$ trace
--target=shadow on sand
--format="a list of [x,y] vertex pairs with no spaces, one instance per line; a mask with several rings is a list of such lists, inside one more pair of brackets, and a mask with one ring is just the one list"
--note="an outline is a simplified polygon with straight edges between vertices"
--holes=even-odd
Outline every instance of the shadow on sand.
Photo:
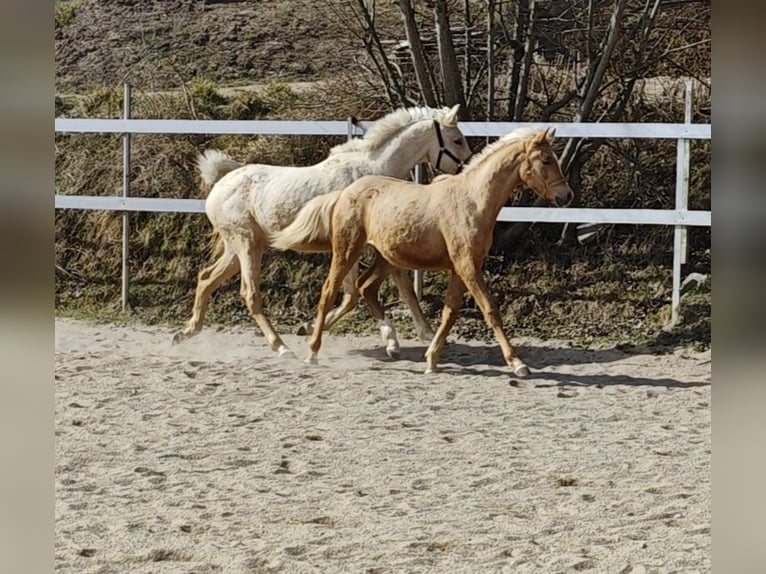
[[[513,345],[530,369],[530,375],[523,379],[529,383],[541,382],[534,387],[572,387],[592,386],[599,387],[611,385],[645,386],[679,388],[710,386],[709,380],[685,381],[669,378],[654,378],[623,374],[582,374],[547,372],[538,372],[542,368],[566,365],[573,366],[587,364],[616,362],[633,354],[616,348],[602,349],[590,349],[571,347],[550,348]],[[438,373],[449,375],[476,375],[492,377],[518,378],[508,369],[497,345],[467,344],[459,342],[453,342],[446,345],[440,359]],[[350,353],[380,360],[386,363],[384,369],[422,374],[425,367],[426,344],[401,347],[399,360],[389,360],[382,347],[350,351]]]

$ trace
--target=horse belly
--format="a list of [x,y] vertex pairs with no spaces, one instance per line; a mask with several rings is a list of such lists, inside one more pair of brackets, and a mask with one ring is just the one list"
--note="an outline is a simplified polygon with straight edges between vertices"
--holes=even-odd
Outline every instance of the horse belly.
[[416,233],[411,231],[400,234],[379,234],[375,237],[367,240],[371,245],[376,248],[385,259],[398,267],[410,269],[442,269],[449,268],[449,259],[446,255],[446,247],[440,235],[429,233]]

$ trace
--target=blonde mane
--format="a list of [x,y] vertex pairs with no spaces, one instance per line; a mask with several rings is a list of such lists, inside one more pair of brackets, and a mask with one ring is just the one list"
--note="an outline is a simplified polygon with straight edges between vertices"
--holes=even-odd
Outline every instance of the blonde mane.
[[457,126],[457,120],[450,122],[445,121],[445,117],[450,111],[450,107],[434,108],[424,107],[399,108],[383,117],[370,126],[363,138],[359,139],[353,139],[347,142],[334,146],[329,152],[330,156],[341,153],[366,151],[364,152],[372,152],[381,148],[399,133],[413,123],[426,119],[434,119],[445,127],[453,127]]
[[474,167],[482,162],[487,157],[500,148],[510,143],[521,141],[526,141],[539,133],[546,128],[520,127],[504,135],[494,142],[484,147],[479,153],[474,155],[465,166],[464,172]]

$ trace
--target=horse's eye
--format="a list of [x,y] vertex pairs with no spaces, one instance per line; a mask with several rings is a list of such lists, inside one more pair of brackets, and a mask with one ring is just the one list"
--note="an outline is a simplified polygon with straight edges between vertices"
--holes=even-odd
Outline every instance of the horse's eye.
[[549,159],[546,159],[542,160],[543,165],[550,165],[551,161]]
[[459,139],[454,140],[454,142],[456,145],[461,146],[463,144],[463,140],[459,138]]

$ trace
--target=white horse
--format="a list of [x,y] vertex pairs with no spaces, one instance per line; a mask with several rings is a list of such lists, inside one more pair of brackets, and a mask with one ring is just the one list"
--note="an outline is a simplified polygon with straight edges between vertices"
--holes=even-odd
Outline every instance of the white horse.
[[[302,167],[254,164],[242,165],[221,152],[210,150],[199,157],[198,164],[203,182],[212,187],[205,203],[205,211],[218,237],[222,252],[215,262],[199,272],[192,316],[183,329],[174,335],[173,342],[178,343],[201,331],[210,296],[221,284],[241,271],[241,294],[250,313],[267,339],[272,349],[282,355],[290,352],[264,313],[260,290],[261,257],[269,244],[269,236],[290,224],[303,205],[314,197],[343,188],[363,175],[384,175],[404,179],[418,162],[427,162],[443,172],[456,173],[472,153],[457,125],[459,105],[450,108],[435,109],[426,107],[402,108],[390,113],[371,125],[364,138],[352,140],[332,148],[328,157],[318,164]],[[401,295],[412,311],[419,337],[429,341],[433,335],[412,290],[411,282],[404,279],[403,272],[393,275]],[[344,296],[339,307],[329,313],[323,327],[327,329],[356,303],[355,282],[358,271],[355,266],[343,282]],[[325,245],[312,251],[330,251],[329,236]]]

